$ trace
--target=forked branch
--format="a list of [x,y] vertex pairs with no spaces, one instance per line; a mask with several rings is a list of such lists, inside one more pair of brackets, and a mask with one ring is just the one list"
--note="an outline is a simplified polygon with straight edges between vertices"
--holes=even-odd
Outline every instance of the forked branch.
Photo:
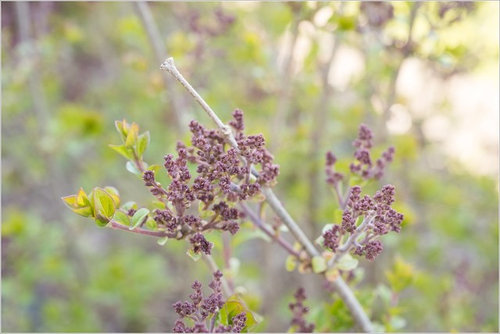
[[[163,62],[160,68],[166,71],[174,77],[193,97],[201,106],[203,109],[214,122],[226,138],[229,144],[239,152],[238,145],[230,128],[225,124],[221,120],[213,110],[183,76],[175,66],[174,60],[170,57]],[[303,247],[311,257],[320,256],[320,253],[287,211],[270,187],[263,187],[262,190],[267,202],[275,213],[283,222],[288,228],[292,234]],[[338,277],[332,284],[350,311],[357,324],[366,332],[372,332],[373,328],[370,320],[352,291],[342,278]],[[258,175],[256,171],[252,171],[252,174]]]

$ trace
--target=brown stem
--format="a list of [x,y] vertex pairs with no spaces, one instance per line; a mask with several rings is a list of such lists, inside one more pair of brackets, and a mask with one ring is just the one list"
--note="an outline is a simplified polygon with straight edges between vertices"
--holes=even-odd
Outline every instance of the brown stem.
[[111,220],[108,224],[107,226],[111,228],[139,234],[152,236],[157,237],[168,237],[173,238],[177,235],[168,232],[166,231],[153,231],[145,229],[140,228],[136,228],[132,230],[127,226],[117,222],[113,220]]
[[240,206],[245,214],[249,217],[253,224],[260,229],[267,235],[277,242],[277,243],[289,253],[300,259],[300,253],[294,249],[288,242],[278,235],[276,234],[262,222],[262,221],[245,203],[240,203]]

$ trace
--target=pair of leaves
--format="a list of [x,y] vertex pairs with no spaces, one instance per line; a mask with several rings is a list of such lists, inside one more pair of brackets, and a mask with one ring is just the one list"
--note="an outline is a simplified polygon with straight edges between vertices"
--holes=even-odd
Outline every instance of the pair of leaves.
[[130,125],[124,120],[122,121],[115,121],[115,126],[122,139],[122,145],[116,145],[110,144],[109,146],[118,153],[127,159],[132,161],[136,159],[142,160],[143,153],[145,152],[150,142],[150,135],[149,130],[139,135],[139,126],[134,122]]
[[74,212],[85,217],[93,217],[97,225],[104,226],[112,219],[115,214],[116,210],[120,203],[120,199],[118,191],[113,187],[107,187],[103,188],[95,187],[88,196],[81,187],[77,194],[68,196],[62,198],[63,202]]
[[218,316],[219,324],[226,325],[232,325],[232,319],[239,314],[245,313],[246,317],[246,324],[242,332],[246,332],[261,321],[261,317],[257,314],[253,313],[245,304],[240,298],[239,296],[235,294],[229,297],[219,312]]

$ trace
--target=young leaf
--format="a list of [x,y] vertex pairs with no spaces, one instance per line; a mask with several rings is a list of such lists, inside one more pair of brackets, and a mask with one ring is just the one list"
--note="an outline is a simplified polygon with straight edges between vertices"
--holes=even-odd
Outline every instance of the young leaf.
[[85,206],[89,206],[90,204],[89,200],[86,194],[83,189],[84,188],[80,188],[78,194],[77,193],[76,203],[81,207]]
[[67,206],[71,209],[72,209],[78,206],[77,203],[77,195],[68,195],[70,196],[61,197],[61,198],[66,205]]
[[149,213],[150,212],[149,209],[145,208],[140,208],[142,209],[137,210],[131,219],[131,227],[130,225],[129,229],[132,230],[136,228],[141,224],[144,219]]
[[125,143],[125,147],[133,147],[137,141],[138,137],[139,125],[134,122],[129,126],[127,137]]
[[111,196],[115,204],[115,208],[119,207],[120,203],[120,199],[118,190],[115,188],[111,186],[108,186],[103,189]]
[[226,302],[220,311],[220,317],[221,323],[226,324],[232,324],[232,319],[237,315],[244,312],[247,318],[246,325],[242,331],[247,331],[253,326],[257,324],[259,316],[250,311],[247,306],[243,303],[237,295],[233,295],[228,298]]
[[356,268],[358,264],[358,260],[354,258],[349,254],[346,254],[340,258],[338,262],[336,267],[341,270],[345,271],[349,271],[354,269]]
[[133,153],[130,148],[125,147],[125,145],[117,145],[109,144],[108,146],[118,153],[124,157],[129,160],[131,160],[135,157],[133,157]]
[[73,195],[67,196],[61,198],[65,204],[67,206],[75,213],[82,216],[87,217],[93,216],[93,209],[90,201],[84,191],[80,189],[77,195]]
[[130,217],[126,214],[123,212],[118,210],[117,212],[116,210],[114,217],[113,215],[113,220],[127,226],[131,225],[130,224]]
[[124,210],[129,211],[131,209],[136,209],[137,211],[138,207],[137,204],[135,202],[131,201],[125,203],[120,207]]
[[138,137],[137,144],[137,148],[136,146],[138,156],[141,157],[147,148],[149,144],[150,140],[150,135],[149,131],[146,131]]
[[148,229],[155,230],[157,229],[157,224],[155,220],[153,218],[149,217],[148,218],[145,224]]
[[136,175],[141,176],[142,174],[139,169],[137,169],[136,165],[130,161],[127,161],[126,166],[127,171],[131,172],[131,173]]
[[337,268],[331,268],[326,271],[325,276],[326,279],[331,282],[335,281],[339,276],[340,274]]
[[313,272],[316,273],[320,273],[325,271],[327,267],[325,259],[321,256],[314,256],[312,259],[312,264]]
[[151,171],[155,172],[155,175],[162,167],[162,166],[155,164],[152,165],[146,168],[147,170],[151,170]]
[[114,215],[116,208],[115,202],[111,195],[103,189],[96,187],[93,192],[94,206],[96,213],[101,215],[109,219]]
[[72,211],[79,215],[83,216],[84,217],[91,217],[92,215],[92,208],[89,206],[88,206],[80,208],[72,209]]
[[127,136],[129,126],[126,121],[127,120],[124,120],[120,121],[115,121],[115,126],[122,139],[122,141],[125,141]]
[[297,263],[296,261],[296,257],[292,255],[289,255],[286,259],[285,266],[287,271],[292,272],[295,268]]
[[164,238],[159,238],[157,241],[158,245],[163,246],[166,244],[169,238],[167,237],[162,237]]

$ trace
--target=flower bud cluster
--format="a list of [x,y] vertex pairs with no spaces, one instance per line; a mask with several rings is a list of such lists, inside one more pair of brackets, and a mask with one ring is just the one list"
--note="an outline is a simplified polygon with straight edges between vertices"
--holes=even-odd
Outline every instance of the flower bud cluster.
[[[211,325],[210,323],[225,303],[221,289],[221,282],[222,274],[219,270],[213,274],[214,280],[208,285],[212,292],[209,296],[204,297],[202,293],[202,286],[199,281],[195,281],[192,285],[193,293],[189,296],[191,301],[178,301],[172,305],[179,317],[176,321],[172,331],[175,333],[206,333],[210,332],[221,333],[228,332],[239,333],[246,327],[246,314],[243,312],[233,317],[231,325]],[[195,323],[191,327],[185,324],[185,318]]]
[[[225,136],[218,131],[206,129],[196,121],[191,121],[189,127],[192,134],[190,148],[179,142],[176,147],[177,157],[172,154],[164,155],[164,166],[171,181],[165,189],[156,181],[154,172],[150,170],[144,171],[143,178],[145,184],[156,197],[165,204],[165,208],[155,210],[153,217],[159,228],[180,239],[188,236],[194,252],[209,254],[213,245],[205,239],[203,232],[210,230],[221,230],[235,234],[239,228],[237,220],[244,215],[234,207],[237,202],[249,199],[259,194],[262,186],[267,186],[274,182],[279,172],[279,166],[273,163],[273,157],[265,148],[265,141],[263,135],[253,135],[247,136],[243,134],[244,127],[243,112],[238,109],[233,112],[233,120],[229,123],[234,130],[238,149],[229,146],[226,142]],[[200,203],[201,213],[194,213],[192,207],[195,202]],[[250,174],[253,168],[260,174],[256,179]],[[189,164],[195,165],[195,172],[189,168]],[[200,214],[208,219],[200,219]]]
[[[374,163],[370,151],[373,146],[373,133],[366,125],[362,124],[359,129],[358,136],[352,145],[356,148],[354,155],[355,161],[350,164],[349,167],[351,173],[360,176],[363,180],[376,179],[380,179],[383,175],[386,167],[393,159],[395,151],[394,147],[389,147]],[[331,152],[327,152],[326,157],[326,166],[327,182],[335,187],[344,179],[344,175],[335,170],[334,166],[337,160],[336,156]]]
[[344,253],[351,252],[356,255],[363,256],[371,261],[382,252],[383,246],[381,242],[375,239],[392,231],[399,233],[404,216],[392,208],[391,206],[394,201],[395,191],[394,186],[390,185],[385,185],[372,197],[367,195],[361,196],[361,187],[355,186],[350,189],[349,195],[342,216],[342,223],[334,225],[323,233],[323,245],[330,250],[335,253],[339,252]]
[[303,305],[304,300],[305,301],[306,297],[304,288],[300,287],[294,295],[295,299],[295,303],[290,303],[289,307],[293,314],[293,317],[291,321],[291,326],[294,330],[294,332],[305,333],[312,333],[316,325],[309,323],[304,319],[305,315],[309,312],[309,308]]

